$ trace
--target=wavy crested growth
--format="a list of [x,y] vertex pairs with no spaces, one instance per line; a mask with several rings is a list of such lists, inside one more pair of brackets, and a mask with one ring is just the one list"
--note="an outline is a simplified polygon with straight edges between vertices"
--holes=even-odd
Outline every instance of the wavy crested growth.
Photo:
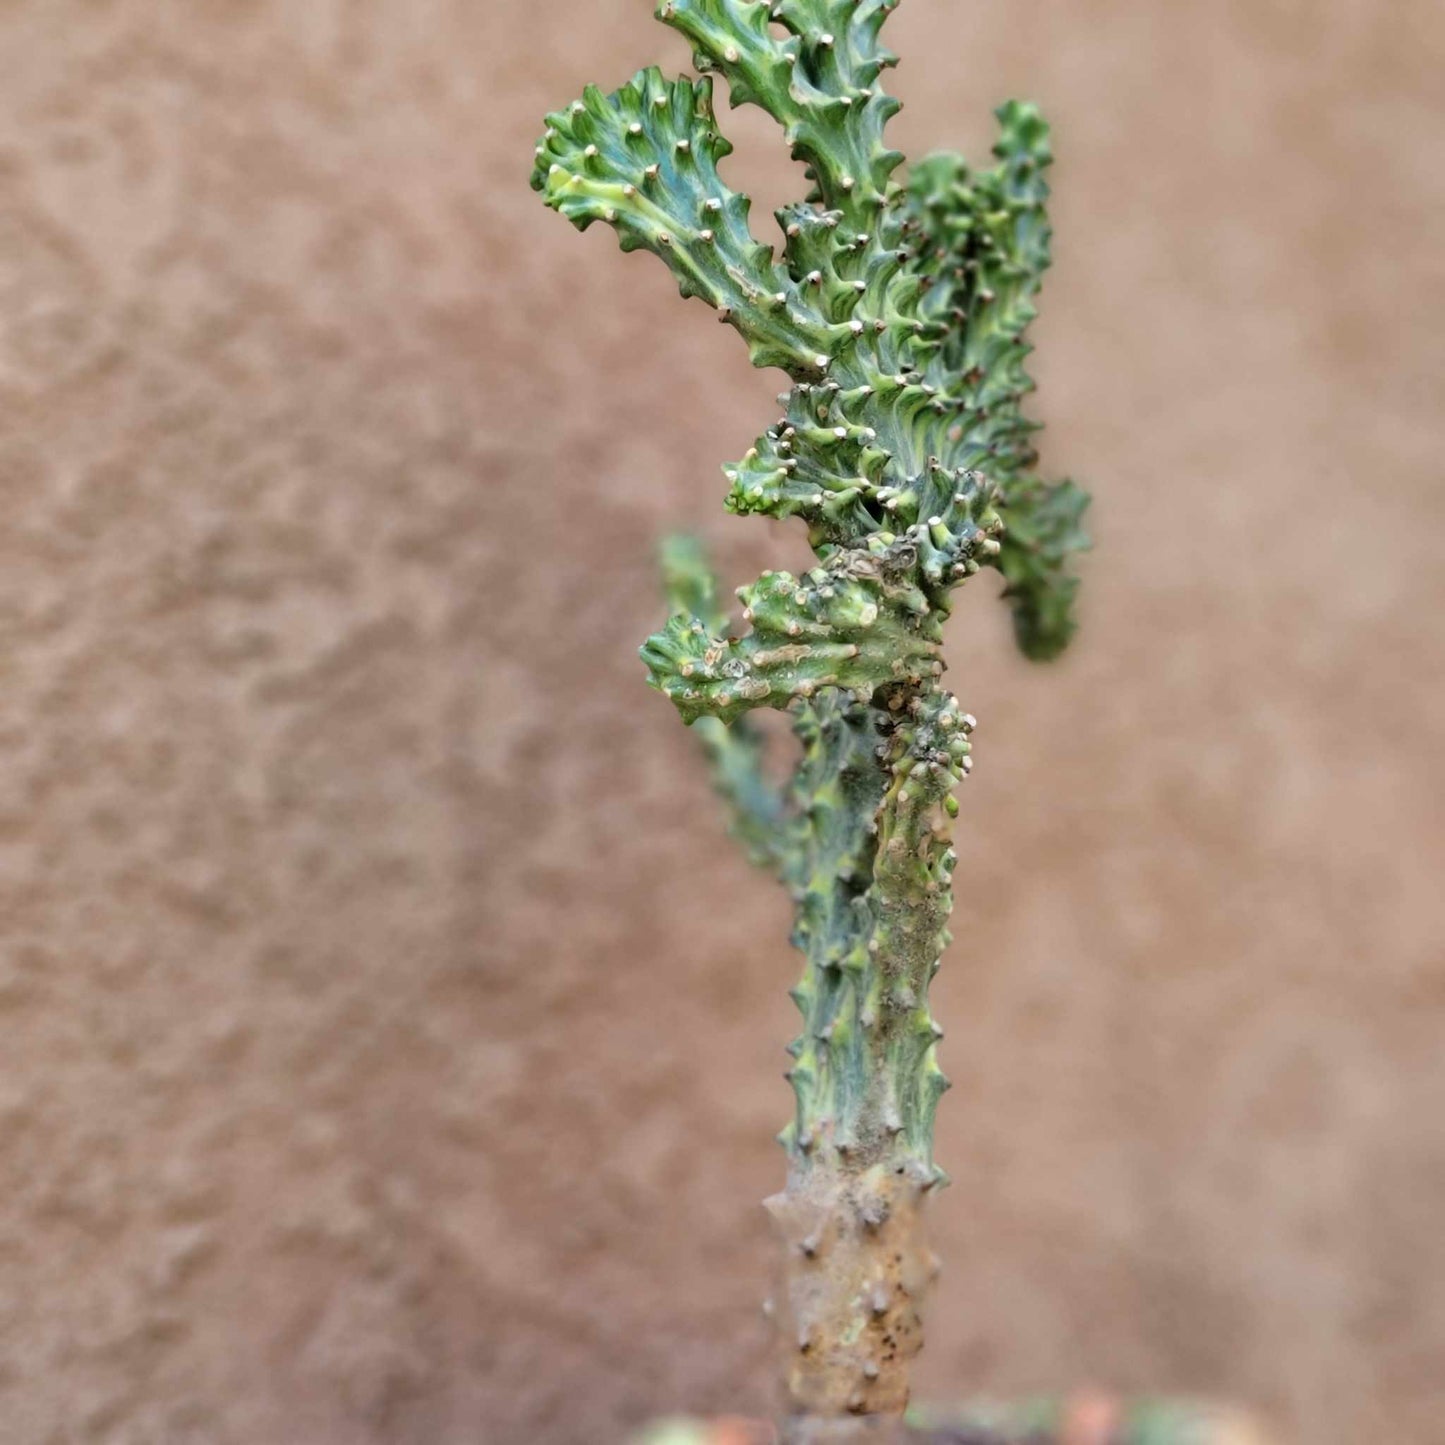
[[[1033,658],[1054,657],[1073,634],[1073,554],[1085,547],[1083,491],[1036,475],[1026,333],[1050,256],[1048,127],[1032,104],[1002,105],[993,166],[976,170],[955,154],[931,155],[897,180],[902,157],[886,145],[886,124],[899,107],[880,84],[895,59],[879,42],[893,0],[663,0],[656,14],[692,44],[698,76],[671,78],[649,68],[609,95],[594,87],[547,121],[532,179],[547,203],[582,229],[599,220],[615,228],[624,250],[648,249],[745,339],[755,365],[781,368],[792,379],[779,416],[725,474],[730,512],[802,519],[818,563],[801,577],[775,571],[738,590],[740,613],[730,618],[697,546],[674,541],[664,557],[671,618],[641,650],[652,680],[700,735],[743,842],[793,893],[805,973],[793,993],[804,1020],[789,1072],[797,1107],[782,1137],[790,1159],[788,1188],[770,1203],[790,1250],[780,1302],[794,1439],[839,1439],[837,1421],[876,1422],[902,1409],[929,1261],[920,1233],[921,1196],[943,1177],[931,1158],[934,1110],[945,1087],[927,991],[946,943],[956,854],[949,841],[956,783],[969,771],[972,721],[942,684],[941,627],[954,589],[986,567],[1002,573],[1020,647]],[[753,235],[747,198],[723,184],[717,163],[730,152],[713,108],[718,79],[736,104],[758,105],[774,118],[812,186],[805,198],[778,211],[780,250]],[[763,706],[790,712],[803,755],[786,789],[769,782],[749,712]]]

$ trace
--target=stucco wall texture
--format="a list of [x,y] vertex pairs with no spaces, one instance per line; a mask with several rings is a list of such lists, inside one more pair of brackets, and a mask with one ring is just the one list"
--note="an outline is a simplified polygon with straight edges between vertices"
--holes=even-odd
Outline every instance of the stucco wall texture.
[[[11,1],[0,9],[0,1417],[2,1445],[592,1445],[661,1409],[765,1408],[770,1394],[759,1302],[771,1247],[758,1201],[778,1184],[792,977],[786,902],[729,843],[689,739],[634,657],[659,618],[651,549],[662,529],[691,525],[714,540],[731,584],[803,555],[799,536],[723,516],[719,472],[771,418],[777,384],[652,262],[547,214],[524,184],[543,113],[648,61],[687,62],[644,0]],[[920,1383],[934,1395],[1094,1383],[1214,1392],[1264,1408],[1293,1442],[1445,1440],[1445,950],[1441,914],[1442,319],[1445,315],[1445,17],[1423,1],[911,0],[893,24],[904,148],[986,147],[991,105],[1014,93],[1038,98],[1056,123],[1058,260],[1036,333],[1047,464],[1098,491],[1082,636],[1066,663],[1036,670],[1014,659],[990,581],[970,588],[952,625],[952,683],[982,724],[961,820],[959,938],[936,985],[951,1076],[939,1152],[956,1179],[936,1210],[946,1273]],[[764,117],[738,112],[732,176],[759,195],[758,223],[800,183]]]

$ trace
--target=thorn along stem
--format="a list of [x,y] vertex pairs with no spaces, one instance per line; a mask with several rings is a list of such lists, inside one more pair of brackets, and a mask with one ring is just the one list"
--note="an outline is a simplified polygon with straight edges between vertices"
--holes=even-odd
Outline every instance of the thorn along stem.
[[[699,546],[674,539],[662,554],[670,618],[641,650],[651,681],[695,728],[742,845],[789,889],[804,973],[792,992],[803,1024],[790,1049],[794,1113],[781,1137],[789,1159],[787,1188],[768,1203],[784,1246],[776,1318],[791,1444],[881,1438],[907,1402],[909,1361],[921,1343],[920,1308],[935,1270],[922,1225],[926,1198],[946,1178],[932,1161],[934,1110],[946,1087],[928,993],[945,947],[959,857],[951,842],[956,786],[971,772],[973,719],[943,686],[942,632],[953,590],[986,566],[1002,573],[1020,647],[1029,657],[1052,657],[1069,641],[1086,495],[1070,483],[1037,478],[1025,336],[1049,257],[1047,126],[1031,104],[1001,106],[994,166],[976,170],[954,154],[926,157],[900,185],[884,130],[898,107],[878,83],[895,59],[879,42],[889,0],[662,0],[658,17],[689,39],[702,76],[669,79],[649,68],[610,95],[590,86],[581,100],[549,117],[532,176],[545,201],[581,229],[602,220],[628,250],[649,250],[746,340],[754,363],[788,373],[780,417],[726,473],[728,511],[802,520],[818,561],[802,576],[770,571],[737,591],[741,621],[730,618]],[[781,253],[752,234],[747,197],[724,186],[716,165],[730,150],[713,111],[713,75],[722,76],[734,104],[757,104],[777,121],[814,190],[780,212]],[[789,783],[774,783],[750,712],[761,707],[789,713],[800,753]]]

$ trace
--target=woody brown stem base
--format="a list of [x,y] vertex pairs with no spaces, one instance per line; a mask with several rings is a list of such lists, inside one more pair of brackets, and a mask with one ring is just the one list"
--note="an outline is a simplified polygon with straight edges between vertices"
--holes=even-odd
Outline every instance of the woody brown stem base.
[[900,1436],[900,1420],[908,1402],[910,1364],[922,1344],[921,1306],[938,1268],[925,1236],[925,1192],[912,1170],[881,1165],[860,1174],[818,1173],[793,1177],[785,1191],[765,1201],[783,1243],[782,1277],[775,1308],[783,1380],[790,1411],[783,1434],[784,1445],[889,1445]]

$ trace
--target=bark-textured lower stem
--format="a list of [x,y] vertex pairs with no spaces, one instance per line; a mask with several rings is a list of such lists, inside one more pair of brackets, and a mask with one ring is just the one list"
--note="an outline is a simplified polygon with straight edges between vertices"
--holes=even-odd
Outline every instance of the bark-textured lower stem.
[[790,1412],[784,1433],[788,1445],[887,1440],[908,1402],[910,1362],[922,1345],[921,1307],[938,1265],[926,1241],[922,1182],[913,1171],[877,1167],[857,1175],[816,1171],[794,1176],[785,1190],[767,1201],[782,1247],[781,1275],[774,1304],[783,1381]]

